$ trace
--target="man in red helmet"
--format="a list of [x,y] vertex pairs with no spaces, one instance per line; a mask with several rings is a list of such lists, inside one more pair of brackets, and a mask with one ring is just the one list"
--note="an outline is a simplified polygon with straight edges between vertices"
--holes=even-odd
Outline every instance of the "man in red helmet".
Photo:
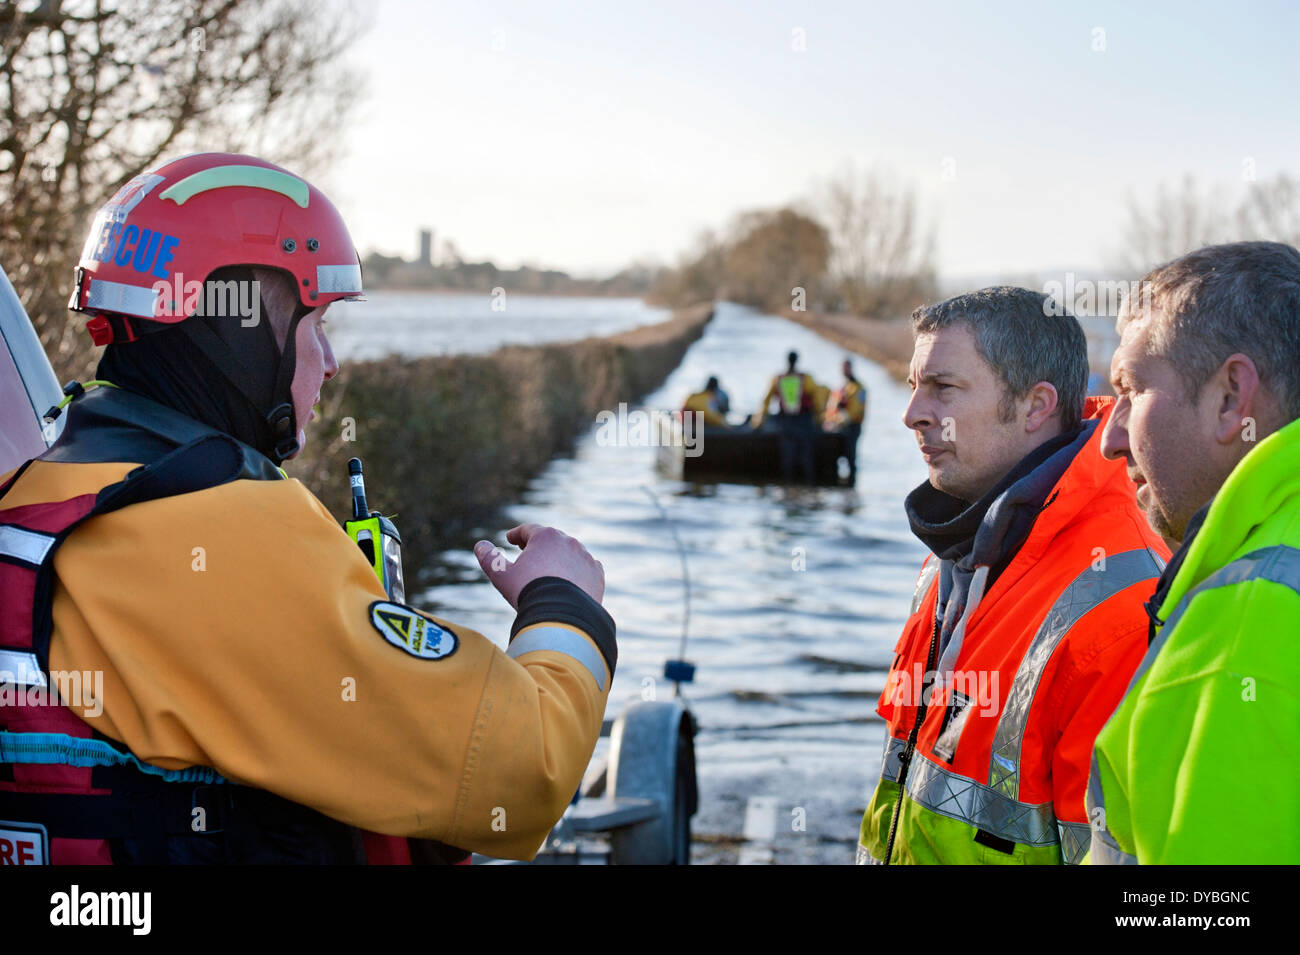
[[[524,552],[513,564],[485,541],[474,549],[487,575],[518,613],[505,652],[471,630],[388,600],[365,558],[317,500],[276,466],[299,451],[321,384],[338,370],[323,327],[328,304],[362,292],[357,254],[340,216],[326,198],[300,178],[254,157],[202,153],[168,163],[127,183],[99,214],[81,257],[72,303],[104,351],[96,390],[72,389],[64,433],[50,450],[0,481],[0,669],[19,691],[0,698],[0,828],[23,834],[30,860],[79,863],[407,861],[404,837],[433,840],[502,857],[531,858],[577,788],[598,735],[616,662],[614,623],[602,606],[604,570],[578,542],[551,528],[523,525],[507,534]],[[67,674],[87,674],[95,695],[71,691]]]

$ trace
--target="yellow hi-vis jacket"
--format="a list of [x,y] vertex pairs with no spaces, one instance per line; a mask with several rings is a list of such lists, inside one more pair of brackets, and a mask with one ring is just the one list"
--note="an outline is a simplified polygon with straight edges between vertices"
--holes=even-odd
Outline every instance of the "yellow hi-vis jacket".
[[[768,389],[752,419],[752,426],[758,428],[767,417],[769,406],[773,398],[778,399],[781,415],[797,415],[803,411],[813,412],[815,401],[814,394],[820,387],[810,375],[799,372],[788,372],[773,377]],[[825,405],[826,395],[821,397],[821,406]]]
[[[297,480],[238,480],[206,490],[140,503],[93,517],[69,536],[57,552],[49,669],[103,673],[102,699],[73,712],[141,759],[165,769],[210,766],[230,780],[264,789],[368,831],[432,839],[498,857],[531,859],[578,788],[601,728],[611,681],[613,620],[570,582],[546,577],[525,587],[510,646],[504,651],[473,630],[390,603],[365,558],[320,502]],[[132,471],[133,463],[68,463],[36,460],[4,498],[7,508],[96,493]],[[414,638],[430,621],[446,632],[436,650]],[[590,621],[590,633],[574,620]]]
[[866,408],[866,390],[857,380],[850,380],[841,388],[831,393],[826,406],[826,420],[841,426],[860,424],[864,421]]
[[704,423],[709,426],[725,427],[727,423],[725,418],[717,409],[714,395],[706,390],[689,395],[682,407],[682,412],[697,412],[703,415]]

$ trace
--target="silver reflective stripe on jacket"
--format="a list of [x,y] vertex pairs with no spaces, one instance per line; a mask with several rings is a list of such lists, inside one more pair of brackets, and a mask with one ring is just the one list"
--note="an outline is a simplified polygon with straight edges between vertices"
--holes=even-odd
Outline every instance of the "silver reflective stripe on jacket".
[[[1129,693],[1149,670],[1178,623],[1196,597],[1208,590],[1260,580],[1265,580],[1285,586],[1300,594],[1300,550],[1286,545],[1275,545],[1254,551],[1222,567],[1193,588],[1184,596],[1158,633],[1129,683]],[[1101,785],[1096,752],[1094,748],[1088,791],[1087,806],[1090,818],[1095,818],[1098,824],[1092,827],[1090,861],[1094,864],[1138,864],[1137,858],[1120,847],[1105,825],[1105,796]]]
[[881,860],[875,859],[865,847],[860,844],[857,847],[855,862],[858,865],[882,865]]
[[990,758],[988,785],[1013,801],[1019,798],[1022,746],[1030,711],[1044,670],[1059,644],[1074,625],[1093,609],[1120,592],[1142,581],[1159,577],[1160,569],[1151,552],[1145,548],[1104,557],[1101,569],[1088,568],[1072,581],[1049,610],[1021,661],[1005,702],[994,737]]
[[[1068,864],[1078,864],[1088,850],[1089,838],[1087,824],[1058,822],[1055,818],[1053,806],[1049,803],[1038,805],[1018,802],[992,789],[946,770],[917,752],[907,783],[907,795],[919,805],[1011,841],[1042,847],[1060,842],[1063,859]],[[906,745],[905,741],[890,737],[886,741],[881,773],[882,781],[897,782],[899,775],[899,757]],[[857,860],[859,864],[880,864],[860,845]]]
[[942,561],[936,556],[932,555],[927,560],[919,576],[914,589],[909,616],[916,614],[920,608],[921,603],[937,575]]
[[1090,862],[1095,865],[1137,865],[1138,861],[1135,856],[1129,854],[1120,849],[1108,832],[1094,830],[1091,837],[1090,856]]
[[[948,771],[921,753],[914,752],[906,783],[907,796],[918,805],[1010,841],[1035,846],[1053,845],[1058,842],[1057,824],[1051,803],[1037,805],[1021,803],[968,778]],[[900,774],[900,755],[906,747],[906,741],[890,737],[886,740],[881,772],[881,782],[897,782]],[[860,845],[857,860],[859,864],[880,864]],[[1083,846],[1087,848],[1086,833]]]
[[944,769],[920,752],[914,752],[906,783],[907,794],[916,803],[932,811],[969,824],[1003,839],[1032,846],[1050,846],[1058,843],[1057,823],[1051,803],[1037,804],[1020,803],[989,787]]
[[1089,825],[1085,823],[1058,822],[1062,857],[1065,864],[1072,865],[1080,864],[1089,849],[1091,835]]
[[1300,593],[1300,549],[1284,545],[1275,545],[1254,551],[1226,565],[1208,577],[1185,595],[1167,621],[1162,625],[1129,684],[1129,691],[1145,675],[1176,625],[1188,608],[1195,597],[1207,590],[1244,583],[1261,579],[1282,585]]
[[1122,850],[1105,825],[1104,796],[1101,787],[1096,752],[1094,748],[1085,806],[1089,817],[1094,822],[1090,828],[1090,862],[1095,865],[1138,865],[1136,857]]
[[900,756],[906,747],[906,741],[887,736],[882,762],[880,777],[882,781],[898,782],[900,774]]
[[517,658],[526,654],[539,651],[556,652],[570,657],[585,667],[591,674],[602,693],[606,685],[606,666],[602,657],[588,638],[574,631],[556,626],[535,626],[522,632],[512,640],[506,652],[512,658]]

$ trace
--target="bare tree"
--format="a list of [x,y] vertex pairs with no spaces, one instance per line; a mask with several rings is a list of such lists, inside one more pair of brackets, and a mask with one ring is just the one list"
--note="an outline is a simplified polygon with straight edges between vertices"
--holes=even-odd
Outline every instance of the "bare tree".
[[919,222],[915,194],[911,188],[897,185],[889,174],[876,170],[859,171],[855,165],[847,165],[820,188],[818,203],[825,211],[833,247],[829,274],[842,306],[853,313],[874,317],[885,317],[902,310],[910,310],[912,298],[924,297],[933,290],[933,234]]
[[1202,246],[1232,240],[1231,219],[1225,212],[1221,201],[1213,190],[1203,194],[1192,174],[1186,174],[1176,185],[1161,184],[1148,203],[1144,203],[1131,193],[1128,200],[1128,220],[1123,231],[1122,266],[1127,273],[1143,274],[1152,268]]
[[786,208],[746,212],[737,217],[732,227],[732,237],[723,256],[723,273],[728,297],[736,301],[774,310],[790,307],[796,288],[804,289],[803,300],[815,294],[825,275],[830,254],[828,231],[816,220],[791,208]]
[[1229,211],[1223,198],[1224,190],[1212,187],[1202,191],[1192,174],[1186,174],[1176,185],[1161,184],[1146,204],[1130,193],[1128,203],[1128,215],[1121,258],[1124,271],[1130,274],[1143,274],[1152,268],[1205,245],[1244,240],[1274,240],[1300,246],[1300,182],[1285,173],[1280,173],[1272,179],[1249,183],[1238,204]]
[[45,0],[29,4],[0,3],[0,256],[61,378],[86,372],[91,344],[66,311],[72,275],[91,216],[122,184],[164,158],[200,150],[255,152],[305,173],[323,168],[340,141],[348,115],[358,102],[359,77],[343,64],[343,53],[359,32],[359,20],[353,9],[305,0]]
[[1244,239],[1270,240],[1284,242],[1300,248],[1300,182],[1285,173],[1280,173],[1272,179],[1253,183],[1248,186],[1246,195],[1238,208],[1236,216],[1239,237]]
[[662,270],[648,296],[649,300],[674,307],[681,307],[714,300],[724,295],[724,268],[725,246],[711,229],[705,229],[698,234],[691,249],[680,257],[677,267]]

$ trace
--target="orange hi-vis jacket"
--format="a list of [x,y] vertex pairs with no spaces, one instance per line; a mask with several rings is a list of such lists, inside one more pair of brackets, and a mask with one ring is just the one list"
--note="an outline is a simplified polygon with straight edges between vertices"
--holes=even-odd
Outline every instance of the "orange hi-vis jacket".
[[[507,649],[463,626],[390,603],[365,557],[317,499],[298,480],[236,480],[203,490],[139,503],[90,517],[53,552],[54,587],[47,671],[102,674],[102,690],[70,709],[97,734],[152,767],[172,772],[207,766],[233,783],[262,790],[361,830],[429,839],[498,857],[531,859],[577,790],[600,732],[613,673],[613,621],[592,599],[558,578],[542,578],[525,588]],[[18,515],[99,492],[133,472],[135,463],[35,460],[19,475],[0,505]],[[44,768],[17,766],[18,780]]]
[[925,563],[877,712],[888,724],[880,780],[862,823],[858,853],[859,863],[1078,863],[1088,848],[1089,832],[1084,800],[1095,737],[1116,707],[1146,649],[1148,622],[1143,608],[1170,553],[1139,512],[1123,461],[1106,461],[1099,452],[1101,436],[1114,399],[1090,398],[1084,414],[1097,425],[1053,488],[1019,550],[984,594],[977,567],[968,606],[950,642],[961,641],[951,668],[939,673],[936,625],[939,559],[931,553]]

